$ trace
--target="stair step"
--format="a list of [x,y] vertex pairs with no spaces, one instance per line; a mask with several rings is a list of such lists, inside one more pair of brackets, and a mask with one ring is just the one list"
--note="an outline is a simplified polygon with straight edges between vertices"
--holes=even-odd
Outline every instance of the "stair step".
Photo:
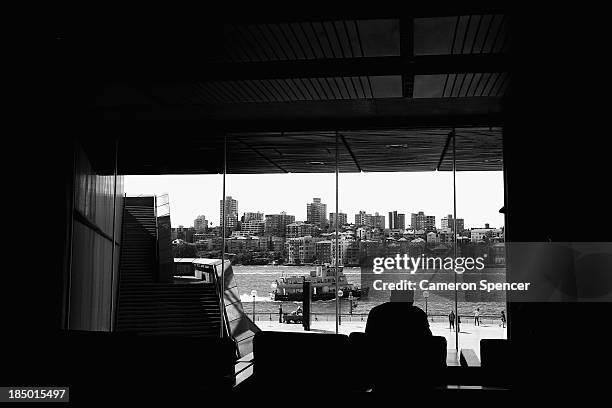
[[[129,324],[133,327],[144,327],[154,325],[162,325],[178,327],[181,326],[188,328],[218,326],[220,323],[220,316],[216,320],[206,317],[179,317],[175,316],[166,318],[154,317],[145,318],[138,316],[134,317],[125,317],[119,320],[118,323]],[[187,323],[190,326],[185,327]]]
[[167,307],[173,306],[177,308],[189,308],[197,310],[204,308],[219,308],[219,303],[215,300],[187,299],[183,301],[179,301],[172,299],[159,300],[159,299],[152,297],[148,299],[147,298],[135,299],[120,298],[119,305],[123,307],[131,307],[136,308],[136,307],[152,309],[153,308],[157,308],[161,309]]
[[157,269],[156,262],[156,242],[157,226],[154,209],[150,206],[126,205],[124,212],[120,266],[120,279],[117,315],[117,331],[160,335],[169,334],[199,337],[219,337],[221,313],[216,286],[212,284],[183,284],[155,282]]
[[137,317],[144,319],[169,319],[176,318],[191,319],[210,320],[220,316],[219,309],[205,308],[191,309],[169,308],[168,309],[162,308],[155,308],[139,309],[136,308],[132,309],[124,309],[125,312],[118,313],[118,318]]
[[189,330],[198,327],[220,326],[220,316],[203,317],[197,318],[192,317],[186,318],[173,317],[164,319],[146,318],[146,319],[139,316],[126,316],[118,321],[118,325],[124,327],[128,327],[128,325],[133,325],[133,327],[143,327],[150,326],[155,324],[168,326],[181,327]]
[[[196,316],[207,315],[205,316],[214,315],[220,315],[218,306],[217,308],[200,308],[196,309],[174,308],[160,308],[130,309],[129,315],[155,316],[159,315],[168,316],[176,315],[185,316],[198,315]],[[122,316],[124,311],[120,311],[118,316]],[[126,311],[129,309],[123,309]]]
[[145,334],[146,333],[155,333],[168,332],[169,334],[172,332],[190,333],[197,334],[211,334],[215,332],[219,332],[220,328],[219,326],[215,327],[212,326],[208,327],[200,327],[188,328],[180,326],[152,326],[148,327],[137,327],[124,329],[124,331],[131,331]]

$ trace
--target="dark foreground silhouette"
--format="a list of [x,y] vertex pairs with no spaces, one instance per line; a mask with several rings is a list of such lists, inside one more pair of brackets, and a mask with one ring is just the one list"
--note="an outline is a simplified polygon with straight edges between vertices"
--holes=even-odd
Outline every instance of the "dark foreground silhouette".
[[389,302],[376,306],[370,311],[365,331],[369,350],[366,369],[373,385],[374,391],[383,391],[391,389],[436,386],[444,380],[442,371],[446,365],[446,342],[444,338],[432,335],[425,312],[421,309],[413,305],[414,295],[413,291],[393,291]]

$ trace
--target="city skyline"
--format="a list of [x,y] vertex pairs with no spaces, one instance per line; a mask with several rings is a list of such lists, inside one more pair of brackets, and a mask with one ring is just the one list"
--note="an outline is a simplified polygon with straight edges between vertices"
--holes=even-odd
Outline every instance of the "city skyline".
[[[390,211],[406,214],[406,228],[410,225],[410,215],[421,211],[436,217],[436,227],[440,227],[441,218],[453,213],[452,173],[442,172],[423,172],[419,173],[355,173],[341,174],[339,184],[339,213],[347,214],[349,223],[353,223],[355,214],[364,211],[369,214],[379,213],[387,218]],[[239,208],[238,219],[245,213],[260,212],[267,214],[279,214],[284,211],[289,215],[294,215],[296,221],[307,221],[307,204],[318,198],[327,206],[326,218],[335,210],[335,176],[331,174],[305,174],[228,175],[226,179],[226,195],[238,201]],[[220,225],[219,203],[222,196],[222,175],[163,175],[159,176],[125,176],[125,190],[127,195],[169,194],[172,225],[192,226],[196,217],[203,214],[213,227]],[[498,212],[503,205],[503,172],[458,172],[457,177],[457,216],[464,219],[466,228],[483,227],[486,222],[495,227],[504,226],[503,214]]]

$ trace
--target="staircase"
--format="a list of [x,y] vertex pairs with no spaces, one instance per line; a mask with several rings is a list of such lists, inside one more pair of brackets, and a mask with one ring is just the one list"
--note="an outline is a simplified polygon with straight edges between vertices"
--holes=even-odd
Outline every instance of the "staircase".
[[[122,240],[120,264],[120,284],[122,288],[126,284],[127,286],[154,282],[156,267],[156,225],[155,218],[154,203],[151,196],[151,205],[145,205],[148,203],[142,197],[126,198],[123,217]],[[132,206],[129,202],[133,202]]]
[[219,337],[220,329],[220,313],[219,302],[214,284],[198,282],[192,283],[162,283],[156,282],[157,263],[155,210],[153,197],[126,197],[123,220],[120,271],[119,296],[118,302],[116,326],[116,331],[144,334],[188,336],[201,337]]

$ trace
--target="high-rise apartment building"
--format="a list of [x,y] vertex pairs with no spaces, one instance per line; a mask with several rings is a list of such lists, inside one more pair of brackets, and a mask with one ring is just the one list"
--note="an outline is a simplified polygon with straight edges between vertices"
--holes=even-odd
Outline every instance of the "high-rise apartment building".
[[284,211],[279,214],[269,214],[265,216],[265,235],[272,236],[285,237],[286,233],[286,226],[295,222],[295,215],[287,215]]
[[224,201],[220,199],[220,220],[223,221],[225,219],[226,230],[230,231],[236,229],[238,225],[238,201],[234,199],[230,196],[226,196],[225,201],[225,212],[224,209]]
[[412,228],[418,230],[433,231],[436,229],[435,222],[435,216],[431,216],[425,215],[423,211],[411,214],[411,224]]
[[456,221],[457,228],[457,232],[460,233],[464,231],[464,219],[457,218],[456,220],[453,219],[453,215],[449,214],[448,216],[441,219],[441,228],[444,229],[450,228],[448,229],[454,230],[455,221]]
[[241,231],[243,235],[252,236],[259,236],[264,234],[265,228],[265,221],[261,220],[253,220],[253,219],[246,222],[242,222]]
[[320,198],[313,198],[313,202],[307,204],[307,223],[311,224],[323,229],[327,228],[327,220],[326,216],[327,212],[327,205],[322,203]]
[[[338,226],[340,227],[346,224],[347,224],[347,214],[343,213],[338,213]],[[335,229],[336,221],[336,214],[337,213],[333,212],[329,214],[329,216],[330,228]]]
[[362,226],[372,228],[385,229],[385,215],[379,215],[378,211],[374,215],[368,214],[364,211],[361,211],[357,214],[355,214],[355,227],[359,227]]
[[385,229],[385,216],[383,215],[379,215],[378,211],[372,217],[371,228]]
[[364,211],[361,211],[357,214],[355,214],[355,226],[357,227],[364,226],[371,227],[372,221],[372,216]]
[[198,215],[194,221],[194,228],[198,234],[199,233],[205,232],[207,231],[208,223],[204,215]]
[[400,214],[396,211],[392,211],[394,212],[389,212],[389,229],[395,229],[404,230],[405,228],[405,214]]

